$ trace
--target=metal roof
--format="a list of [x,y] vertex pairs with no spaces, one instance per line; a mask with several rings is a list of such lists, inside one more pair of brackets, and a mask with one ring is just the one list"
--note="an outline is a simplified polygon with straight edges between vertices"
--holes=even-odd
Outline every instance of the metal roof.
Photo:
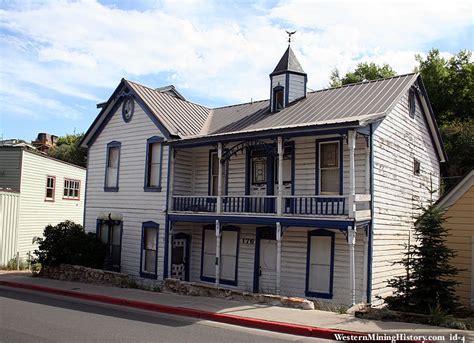
[[128,80],[124,80],[125,84],[131,88],[145,103],[149,109],[168,130],[172,134],[182,137],[199,134],[210,113],[210,109],[200,105],[175,97],[160,89],[156,90]]
[[201,135],[229,134],[268,129],[283,128],[295,126],[304,126],[333,123],[339,123],[347,121],[374,119],[385,115],[416,80],[418,74],[408,74],[390,78],[364,82],[333,88],[308,93],[307,97],[296,101],[281,111],[273,113],[269,111],[269,100],[213,109],[208,127]]
[[300,73],[305,73],[290,46],[289,45],[287,49],[285,52],[278,63],[274,70],[270,75],[278,74],[283,72],[290,71]]

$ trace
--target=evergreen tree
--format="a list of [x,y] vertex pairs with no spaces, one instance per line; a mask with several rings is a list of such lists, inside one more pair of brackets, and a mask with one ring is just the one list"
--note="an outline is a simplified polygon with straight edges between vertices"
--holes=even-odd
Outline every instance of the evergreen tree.
[[460,270],[450,265],[450,260],[456,255],[454,251],[446,246],[445,239],[448,234],[447,230],[443,227],[445,210],[434,205],[432,199],[426,207],[421,206],[422,211],[415,224],[415,243],[407,245],[408,250],[401,261],[395,262],[404,266],[407,274],[388,280],[389,285],[395,289],[394,294],[386,298],[385,301],[390,309],[403,311],[429,314],[436,309],[452,314],[459,306],[454,287],[459,283],[453,279]]

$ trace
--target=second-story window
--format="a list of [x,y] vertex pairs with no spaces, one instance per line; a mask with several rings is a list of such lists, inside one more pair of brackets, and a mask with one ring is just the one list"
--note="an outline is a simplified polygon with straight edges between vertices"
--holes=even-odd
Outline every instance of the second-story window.
[[54,201],[55,199],[55,181],[56,181],[54,176],[47,176],[46,185],[46,190],[45,201]]
[[153,137],[147,140],[147,149],[145,179],[145,191],[161,191],[162,162],[162,153],[163,149],[162,144],[163,139],[160,137]]
[[79,200],[80,196],[80,180],[66,179],[64,181],[64,188],[63,197],[64,199],[75,200]]
[[[208,192],[210,196],[218,196],[218,184],[219,166],[219,162],[218,155],[217,151],[211,151],[209,155],[209,192]],[[223,195],[226,194],[226,188],[227,190],[226,181],[227,183],[226,177],[228,165],[226,162],[223,166],[223,177],[222,175],[223,180],[222,187],[223,187],[222,192]]]
[[107,149],[106,173],[105,178],[105,184],[104,191],[118,191],[119,183],[119,172],[120,156],[120,152],[121,144],[118,142],[112,142],[108,144]]
[[273,107],[275,112],[277,112],[283,109],[284,107],[284,91],[283,87],[277,87],[274,89],[274,93],[273,95],[274,97],[273,102],[274,100]]
[[319,145],[319,194],[340,194],[340,141],[332,141],[330,142],[321,142]]
[[408,105],[409,115],[411,118],[415,118],[416,110],[416,106],[415,91],[414,89],[410,89],[409,92],[408,101]]

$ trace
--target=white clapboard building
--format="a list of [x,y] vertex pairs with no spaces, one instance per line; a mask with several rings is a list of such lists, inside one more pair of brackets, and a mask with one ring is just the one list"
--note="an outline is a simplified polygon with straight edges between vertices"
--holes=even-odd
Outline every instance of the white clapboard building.
[[174,278],[246,291],[298,296],[344,304],[375,303],[378,296],[388,295],[387,279],[403,271],[392,263],[401,257],[420,204],[430,198],[426,186],[439,183],[439,167],[446,157],[426,91],[419,74],[410,74],[311,92],[307,92],[307,76],[289,46],[270,76],[271,99],[211,109],[188,101],[172,86],[154,89],[123,79],[88,130],[81,145],[89,149],[85,218],[86,229],[97,233],[109,245],[111,268],[139,277],[155,279]]
[[0,146],[0,266],[5,265],[18,254],[24,262],[37,246],[32,243],[33,238],[42,236],[45,227],[50,224],[55,225],[66,220],[70,220],[82,225],[83,224],[86,169],[48,156],[26,145],[23,146]]

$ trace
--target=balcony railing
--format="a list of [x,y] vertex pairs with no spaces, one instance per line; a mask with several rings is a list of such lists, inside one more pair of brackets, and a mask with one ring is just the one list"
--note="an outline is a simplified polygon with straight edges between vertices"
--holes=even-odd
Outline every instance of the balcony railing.
[[302,215],[343,215],[347,214],[346,207],[346,196],[284,196],[283,199],[284,203],[283,210],[283,214]]
[[276,202],[277,196],[261,196],[247,195],[245,196],[222,196],[222,212],[227,213],[254,213],[263,214],[267,213],[276,214]]
[[217,206],[216,207],[217,201],[217,196],[173,196],[173,210],[180,212],[216,212]]

